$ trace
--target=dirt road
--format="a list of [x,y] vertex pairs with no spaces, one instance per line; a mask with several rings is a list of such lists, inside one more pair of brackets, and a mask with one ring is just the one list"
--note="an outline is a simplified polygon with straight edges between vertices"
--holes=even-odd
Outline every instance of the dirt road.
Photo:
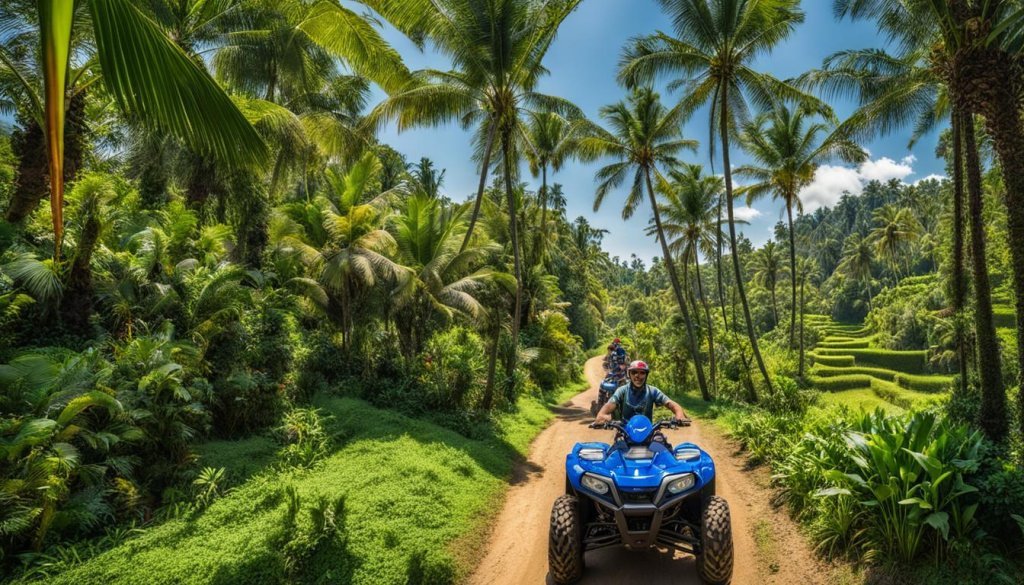
[[[565,491],[565,456],[577,441],[611,440],[611,432],[587,428],[592,419],[588,409],[603,375],[599,356],[586,362],[585,373],[591,388],[573,398],[569,404],[556,409],[558,417],[533,443],[528,459],[513,476],[508,494],[482,559],[468,582],[474,585],[529,585],[549,583],[547,552],[549,519],[552,502]],[[699,445],[712,455],[717,465],[717,492],[730,503],[735,551],[734,585],[789,584],[809,585],[829,583],[827,568],[817,561],[794,524],[785,514],[771,507],[767,470],[746,470],[746,461],[721,434],[695,421],[691,427],[668,432],[669,441],[689,440]],[[586,553],[582,584],[642,583],[647,584],[700,585],[693,556],[664,549],[635,553],[616,547]]]

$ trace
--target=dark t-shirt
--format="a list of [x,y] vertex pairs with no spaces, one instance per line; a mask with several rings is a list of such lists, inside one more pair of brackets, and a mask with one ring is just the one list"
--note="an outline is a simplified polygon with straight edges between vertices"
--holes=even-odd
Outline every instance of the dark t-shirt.
[[655,405],[662,406],[670,400],[661,390],[648,384],[638,391],[633,389],[631,384],[625,384],[618,388],[609,400],[617,405],[621,416],[621,420],[628,420],[633,416],[641,414],[651,419]]

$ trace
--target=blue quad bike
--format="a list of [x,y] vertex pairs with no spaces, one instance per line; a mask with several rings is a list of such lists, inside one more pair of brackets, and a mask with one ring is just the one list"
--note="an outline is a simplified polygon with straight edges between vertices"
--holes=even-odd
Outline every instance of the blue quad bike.
[[555,500],[552,510],[549,537],[549,570],[554,582],[561,585],[576,582],[583,574],[585,552],[613,546],[622,546],[630,550],[641,550],[659,546],[694,554],[701,579],[709,585],[725,585],[731,581],[733,568],[733,546],[729,508],[726,500],[715,495],[715,467],[711,456],[692,443],[683,443],[670,449],[659,429],[689,426],[689,420],[654,422],[639,414],[625,423],[617,421],[589,426],[615,430],[615,439],[612,445],[597,442],[577,443],[566,459],[566,493]]
[[608,401],[619,386],[625,383],[625,377],[609,373],[601,383],[599,387],[599,391],[597,400],[592,402],[590,408],[591,414],[595,416]]

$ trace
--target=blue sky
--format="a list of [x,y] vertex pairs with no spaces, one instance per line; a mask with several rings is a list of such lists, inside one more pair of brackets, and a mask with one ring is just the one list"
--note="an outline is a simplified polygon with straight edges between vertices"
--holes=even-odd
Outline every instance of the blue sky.
[[[671,25],[654,0],[586,0],[566,19],[544,62],[551,74],[541,81],[540,91],[570,99],[597,121],[599,107],[623,99],[627,92],[614,81],[621,50],[630,37],[661,30],[671,33]],[[934,156],[937,133],[923,138],[911,152],[906,148],[910,129],[863,145],[871,152],[871,160],[858,168],[837,165],[821,168],[814,184],[800,195],[808,211],[835,202],[844,190],[858,193],[865,180],[895,178],[911,183],[931,175],[943,175],[943,163]],[[885,46],[872,22],[838,22],[833,18],[830,0],[803,1],[806,18],[791,38],[757,64],[759,69],[784,79],[821,65],[823,58],[837,50]],[[649,263],[651,257],[661,255],[659,246],[643,233],[650,214],[649,207],[640,207],[632,219],[624,222],[620,215],[624,192],[609,195],[599,212],[593,212],[594,173],[601,164],[570,162],[551,180],[563,184],[568,203],[567,212],[570,220],[582,214],[595,226],[609,230],[603,246],[612,255],[627,259],[633,252]],[[411,163],[426,155],[446,171],[444,190],[453,200],[462,201],[474,195],[479,176],[470,158],[469,135],[454,125],[446,128],[413,129],[398,134],[393,125],[382,131],[380,138],[407,156]],[[779,205],[762,199],[749,210],[736,210],[751,221],[743,230],[757,246],[771,237],[773,226],[781,218]],[[393,29],[384,33],[412,68],[448,68],[447,59],[428,50],[422,53]],[[685,160],[709,166],[707,112],[697,112],[684,126],[685,136],[702,142],[698,155],[687,155]],[[853,104],[833,101],[832,106],[841,117],[850,113]],[[659,88],[666,103],[674,103],[680,96]],[[734,166],[747,160],[734,148],[731,158]],[[540,187],[523,169],[533,188]],[[720,171],[720,158],[714,165]]]

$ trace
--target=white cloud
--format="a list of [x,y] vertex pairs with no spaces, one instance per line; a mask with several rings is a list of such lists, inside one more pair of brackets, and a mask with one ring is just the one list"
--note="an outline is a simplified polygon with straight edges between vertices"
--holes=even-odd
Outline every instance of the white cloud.
[[859,194],[863,188],[861,177],[857,170],[842,166],[822,165],[817,169],[813,181],[798,194],[806,213],[812,213],[820,207],[831,207],[837,202],[845,192]]
[[734,217],[739,220],[748,221],[763,214],[760,211],[754,208],[747,206],[734,208]]
[[[912,165],[917,159],[911,154],[902,158],[899,162],[887,157],[883,157],[862,163],[856,169],[842,166],[824,165],[819,167],[811,184],[804,188],[799,194],[806,213],[811,213],[821,207],[830,207],[835,205],[844,194],[859,195],[863,190],[864,185],[871,181],[887,182],[894,179],[901,181],[914,173]],[[930,175],[924,179],[944,179],[942,175]]]
[[865,182],[875,180],[883,183],[893,179],[897,179],[901,180],[914,173],[911,164],[915,158],[911,154],[898,163],[889,158],[885,157],[875,160],[869,160],[861,164],[858,171]]

